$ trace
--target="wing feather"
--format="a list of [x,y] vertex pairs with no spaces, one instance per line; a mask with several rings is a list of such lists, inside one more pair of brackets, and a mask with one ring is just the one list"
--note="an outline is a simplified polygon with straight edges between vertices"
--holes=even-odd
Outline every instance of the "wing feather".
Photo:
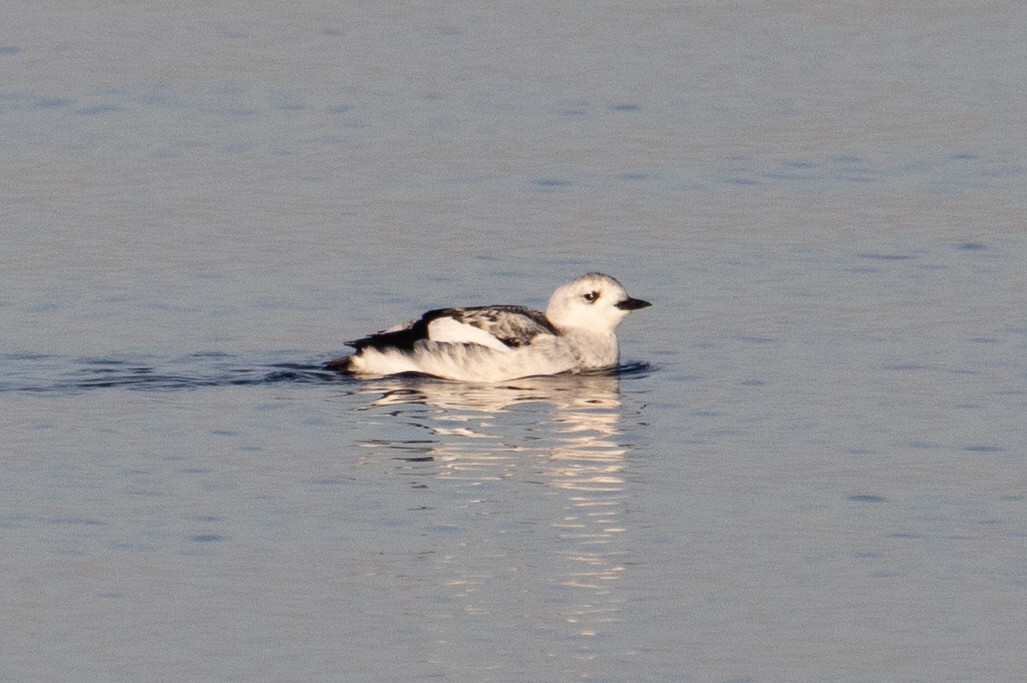
[[479,329],[508,348],[520,347],[529,344],[539,334],[555,335],[557,331],[541,312],[526,307],[499,305],[444,310],[445,316],[463,325]]
[[543,314],[536,310],[519,306],[498,305],[477,307],[436,309],[425,313],[420,319],[392,327],[360,339],[345,342],[359,351],[368,347],[383,351],[389,349],[412,351],[417,341],[428,340],[440,342],[475,344],[498,350],[503,350],[528,345],[537,335],[557,335],[557,331]]
[[497,350],[504,351],[510,348],[490,332],[478,326],[461,322],[457,317],[441,316],[431,322],[428,326],[428,337],[431,341],[471,344],[477,344]]

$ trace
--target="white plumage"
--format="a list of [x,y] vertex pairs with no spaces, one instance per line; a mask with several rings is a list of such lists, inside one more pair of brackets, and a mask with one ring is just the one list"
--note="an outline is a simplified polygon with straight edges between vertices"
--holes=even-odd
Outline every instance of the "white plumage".
[[503,305],[437,309],[425,313],[421,318],[347,343],[356,349],[355,353],[329,361],[324,368],[360,375],[380,376],[408,372],[416,372],[454,380],[477,382],[497,382],[521,377],[603,369],[615,366],[618,361],[618,345],[614,330],[629,311],[651,306],[649,302],[629,297],[618,281],[602,273],[587,273],[557,288],[550,298],[545,313],[527,307]]

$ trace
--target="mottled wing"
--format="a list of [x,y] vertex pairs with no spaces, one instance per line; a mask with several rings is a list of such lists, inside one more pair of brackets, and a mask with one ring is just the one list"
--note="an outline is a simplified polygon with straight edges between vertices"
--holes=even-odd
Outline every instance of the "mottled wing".
[[466,308],[444,309],[438,312],[440,316],[448,317],[460,324],[469,326],[483,331],[500,342],[506,347],[513,348],[527,345],[537,336],[541,334],[553,335],[557,332],[542,313],[536,310],[519,306],[498,305]]
[[425,340],[453,343],[476,344],[499,350],[527,345],[539,334],[558,334],[541,312],[525,307],[500,305],[478,307],[437,309],[427,312],[419,319],[346,343],[359,351],[368,347],[382,351],[393,349],[412,352],[417,341]]

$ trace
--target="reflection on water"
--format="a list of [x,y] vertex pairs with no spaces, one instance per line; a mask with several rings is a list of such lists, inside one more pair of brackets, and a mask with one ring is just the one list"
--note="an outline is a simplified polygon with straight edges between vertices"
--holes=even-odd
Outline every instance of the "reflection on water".
[[[462,486],[468,496],[459,500],[453,526],[497,524],[474,512],[486,503],[514,495],[535,496],[538,505],[519,506],[538,516],[522,524],[516,519],[487,529],[506,545],[497,550],[508,554],[511,567],[533,564],[538,573],[535,592],[550,591],[548,612],[553,619],[552,604],[570,637],[588,639],[599,634],[604,624],[615,622],[624,600],[615,593],[614,583],[624,570],[624,549],[619,540],[625,532],[625,461],[628,448],[618,441],[621,404],[618,377],[609,375],[527,378],[499,386],[471,386],[425,379],[389,379],[368,383],[362,390],[376,396],[364,410],[385,410],[390,421],[401,421],[420,432],[409,438],[367,440],[363,443],[380,458],[383,448],[395,462],[396,473],[417,475],[420,487]],[[474,559],[480,548],[449,547],[440,560],[447,565],[446,588],[459,590],[466,614],[484,614],[489,608],[478,599],[493,577],[483,576]],[[507,487],[493,497],[481,490],[490,481]],[[517,532],[529,534],[532,541],[504,540]],[[590,658],[588,642],[581,642],[579,656]],[[479,544],[495,544],[497,538],[481,538]]]

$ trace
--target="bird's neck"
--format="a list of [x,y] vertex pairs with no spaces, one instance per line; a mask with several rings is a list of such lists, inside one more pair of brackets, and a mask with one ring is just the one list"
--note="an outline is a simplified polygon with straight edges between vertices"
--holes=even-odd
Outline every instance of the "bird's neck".
[[615,365],[618,361],[618,341],[613,331],[601,332],[580,328],[572,328],[560,331],[567,340],[581,367],[590,369],[607,367]]

